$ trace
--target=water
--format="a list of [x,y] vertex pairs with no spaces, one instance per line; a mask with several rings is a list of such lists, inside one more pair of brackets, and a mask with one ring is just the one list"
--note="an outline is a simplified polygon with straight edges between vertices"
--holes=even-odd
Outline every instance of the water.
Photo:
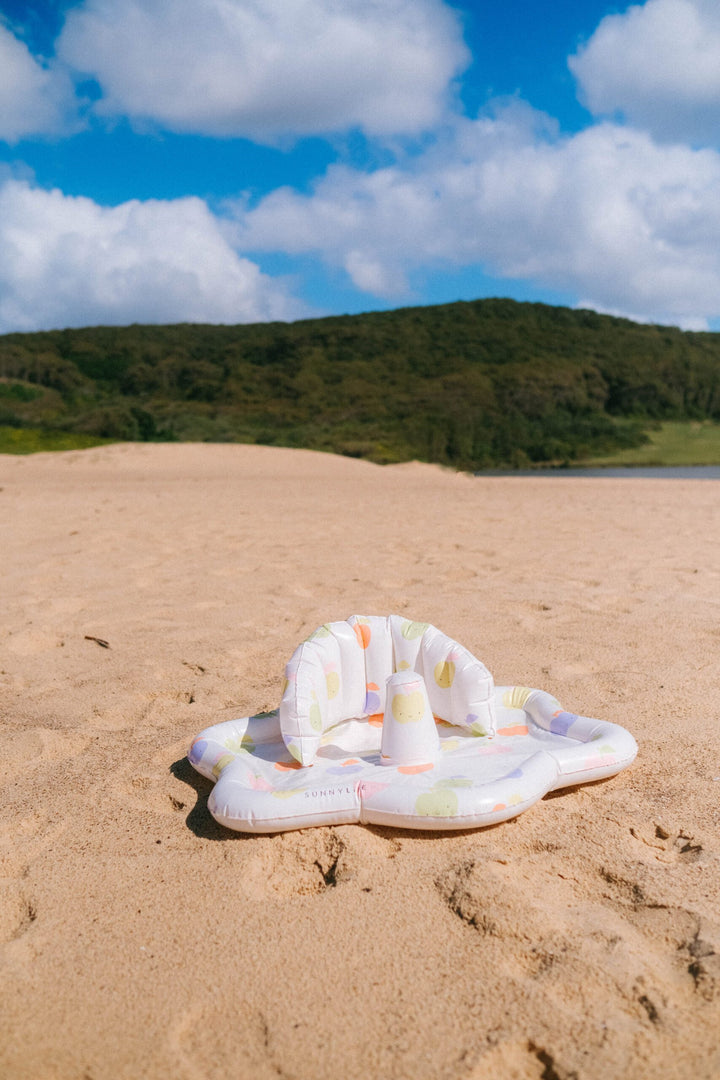
[[476,472],[474,476],[485,477],[551,477],[555,478],[576,477],[678,479],[720,480],[720,466],[707,466],[628,467],[585,468],[577,467],[510,471],[506,470],[491,470]]

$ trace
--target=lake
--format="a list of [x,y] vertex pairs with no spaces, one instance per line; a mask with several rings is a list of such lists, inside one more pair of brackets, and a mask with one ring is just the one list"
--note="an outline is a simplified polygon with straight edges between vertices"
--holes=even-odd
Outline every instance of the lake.
[[579,467],[534,469],[530,470],[491,470],[476,472],[474,476],[485,477],[551,477],[555,478],[576,477],[622,478],[635,479],[639,478],[720,480],[720,466],[707,466],[627,467],[583,468]]

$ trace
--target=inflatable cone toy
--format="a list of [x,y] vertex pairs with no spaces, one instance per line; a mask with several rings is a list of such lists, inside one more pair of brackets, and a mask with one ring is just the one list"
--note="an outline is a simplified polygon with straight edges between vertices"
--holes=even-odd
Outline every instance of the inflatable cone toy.
[[408,766],[430,764],[434,762],[439,752],[439,737],[423,677],[414,671],[406,670],[388,677],[381,746],[381,765]]

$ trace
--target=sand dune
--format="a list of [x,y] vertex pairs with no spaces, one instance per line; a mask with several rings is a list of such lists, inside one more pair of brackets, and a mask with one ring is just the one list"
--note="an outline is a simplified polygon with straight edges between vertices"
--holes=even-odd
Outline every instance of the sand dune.
[[[472,478],[417,464],[389,468],[308,452],[242,446],[120,445],[78,453],[0,459],[2,794],[0,801],[0,1075],[8,1080],[92,1080],[369,1077],[456,1080],[718,1078],[720,1068],[720,487],[711,481]],[[491,829],[443,835],[347,825],[256,837],[225,833],[206,812],[209,785],[183,758],[191,738],[208,724],[277,705],[282,667],[299,641],[320,623],[353,614],[397,612],[433,623],[483,658],[498,682],[542,686],[574,710],[624,724],[641,745],[637,763],[613,780],[548,796],[523,816]]]

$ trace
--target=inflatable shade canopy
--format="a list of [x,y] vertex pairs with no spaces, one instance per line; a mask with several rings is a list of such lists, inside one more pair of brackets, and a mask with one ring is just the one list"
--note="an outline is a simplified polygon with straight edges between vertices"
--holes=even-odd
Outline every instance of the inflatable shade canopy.
[[273,832],[316,825],[358,822],[419,829],[462,829],[496,823],[521,813],[550,790],[612,776],[631,763],[638,751],[634,738],[621,726],[569,713],[549,693],[525,687],[495,687],[488,669],[469,651],[431,625],[394,615],[360,617],[325,624],[297,648],[287,666],[279,710],[210,726],[194,740],[188,755],[193,767],[216,784],[207,804],[215,819],[232,829],[249,832]]

